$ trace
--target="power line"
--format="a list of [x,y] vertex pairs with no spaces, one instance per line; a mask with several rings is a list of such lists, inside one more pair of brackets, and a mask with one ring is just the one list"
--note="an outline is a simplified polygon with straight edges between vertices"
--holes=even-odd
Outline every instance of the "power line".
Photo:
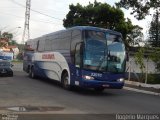
[[[32,11],[39,14],[52,18],[59,20],[63,20],[62,19],[51,16],[46,14],[33,9],[29,9]],[[12,2],[15,4],[16,4],[22,7],[26,7],[24,5],[19,3],[14,0],[9,0]]]
[[13,16],[19,18],[23,18],[25,17],[15,15],[13,14],[8,13],[0,12],[1,14],[6,15]]
[[[52,21],[48,21],[44,20],[46,21],[42,20],[30,19],[30,21],[41,22],[42,23],[53,24],[60,25],[62,24],[54,23]],[[12,14],[8,13],[0,12],[1,14],[6,15],[12,16],[18,18],[24,19],[26,17],[19,16]]]
[[35,10],[31,9],[31,11],[38,13],[45,16],[59,20],[63,20],[62,19],[51,16],[40,12]]

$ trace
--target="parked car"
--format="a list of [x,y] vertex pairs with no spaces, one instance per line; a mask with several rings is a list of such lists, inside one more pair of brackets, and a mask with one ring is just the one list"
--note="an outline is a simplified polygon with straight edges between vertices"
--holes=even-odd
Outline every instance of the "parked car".
[[10,61],[4,60],[0,60],[0,76],[7,76],[12,77],[13,76],[13,72],[12,68],[13,66]]

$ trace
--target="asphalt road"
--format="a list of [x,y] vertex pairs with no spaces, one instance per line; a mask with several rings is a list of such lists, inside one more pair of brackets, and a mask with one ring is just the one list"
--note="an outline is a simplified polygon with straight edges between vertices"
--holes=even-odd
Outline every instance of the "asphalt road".
[[[0,77],[0,113],[6,113],[11,112],[24,114],[37,114],[42,117],[37,119],[41,119],[46,116],[42,114],[50,114],[53,119],[52,114],[71,114],[75,118],[73,115],[81,114],[81,117],[85,117],[89,119],[93,119],[98,117],[106,119],[106,114],[115,114],[119,113],[126,114],[141,114],[146,113],[155,114],[160,113],[160,97],[158,96],[144,94],[131,91],[123,90],[125,89],[119,90],[107,89],[102,93],[97,93],[91,90],[84,90],[76,89],[73,91],[68,91],[63,89],[58,83],[46,80],[38,79],[33,79],[29,78],[27,74],[21,71],[21,67],[17,68],[15,66],[14,71],[14,77]],[[35,119],[34,115],[26,117],[30,117],[30,120]],[[60,117],[67,118],[67,116],[63,115]],[[94,114],[102,114],[102,116],[98,116]],[[20,108],[17,107],[22,107]],[[48,119],[50,118],[45,118]]]

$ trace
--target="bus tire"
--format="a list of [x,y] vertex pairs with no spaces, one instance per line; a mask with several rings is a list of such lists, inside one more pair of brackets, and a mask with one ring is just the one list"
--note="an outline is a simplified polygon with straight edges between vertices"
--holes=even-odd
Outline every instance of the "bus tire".
[[35,79],[36,77],[36,76],[34,72],[34,67],[31,67],[29,71],[29,77]]
[[62,81],[61,79],[62,85],[62,87],[67,90],[70,90],[71,88],[69,84],[69,77],[67,72],[65,72],[62,76]]
[[103,92],[104,90],[104,88],[102,87],[98,87],[100,88],[95,88],[93,89],[97,92]]

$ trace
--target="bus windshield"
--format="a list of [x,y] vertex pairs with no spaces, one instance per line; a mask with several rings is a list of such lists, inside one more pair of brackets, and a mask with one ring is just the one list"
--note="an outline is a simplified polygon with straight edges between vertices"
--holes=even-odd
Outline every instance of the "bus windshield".
[[111,72],[117,73],[124,72],[125,68],[125,50],[124,45],[120,36],[99,31],[86,31],[85,34],[85,44],[84,57],[83,61],[84,65],[83,65],[85,69],[96,70],[96,71]]

